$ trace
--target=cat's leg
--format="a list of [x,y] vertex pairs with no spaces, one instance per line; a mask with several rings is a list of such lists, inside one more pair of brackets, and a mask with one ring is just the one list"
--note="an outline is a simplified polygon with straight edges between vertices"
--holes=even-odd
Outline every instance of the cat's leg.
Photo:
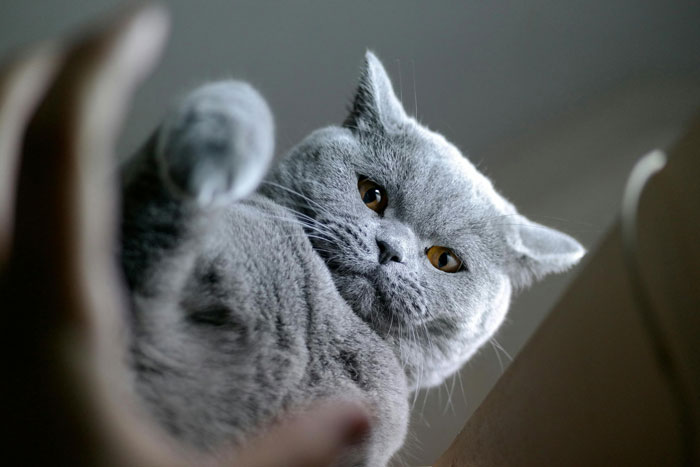
[[261,95],[245,82],[225,81],[202,86],[186,97],[166,118],[142,149],[124,165],[122,172],[122,263],[131,289],[144,277],[145,272],[153,263],[166,256],[193,234],[202,219],[207,217],[216,218],[215,213],[218,206],[243,197],[253,191],[263,178],[273,158],[273,120],[270,110]]
[[191,93],[179,107],[167,117],[159,130],[154,148],[156,160],[164,180],[175,194],[196,199],[202,206],[218,200],[239,199],[253,191],[265,174],[272,159],[273,149],[273,119],[267,104],[259,93],[246,83],[231,81],[225,81],[204,86]]

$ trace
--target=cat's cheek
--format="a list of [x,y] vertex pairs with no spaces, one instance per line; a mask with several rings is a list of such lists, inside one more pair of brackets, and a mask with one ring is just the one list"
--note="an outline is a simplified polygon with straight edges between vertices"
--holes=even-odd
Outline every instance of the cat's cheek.
[[351,307],[355,313],[364,319],[368,319],[374,306],[376,292],[374,286],[369,279],[361,275],[353,275],[333,274],[333,279],[338,290],[341,295]]
[[504,320],[510,305],[512,293],[512,287],[510,282],[507,278],[502,277],[499,282],[499,286],[495,291],[490,301],[492,304],[488,311],[487,309],[483,327],[485,334],[482,338],[484,342],[490,338],[500,326]]

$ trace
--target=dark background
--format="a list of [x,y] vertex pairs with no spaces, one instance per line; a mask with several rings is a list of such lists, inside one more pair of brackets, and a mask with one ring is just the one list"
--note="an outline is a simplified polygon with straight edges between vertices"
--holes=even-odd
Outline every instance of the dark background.
[[[204,81],[233,77],[250,81],[266,96],[276,116],[278,149],[284,151],[315,127],[342,122],[354,89],[365,49],[374,49],[388,69],[408,112],[455,143],[531,218],[570,232],[591,249],[613,221],[627,174],[638,157],[656,147],[668,147],[692,113],[700,110],[700,2],[648,0],[419,2],[415,1],[198,1],[167,1],[173,16],[173,33],[161,66],[140,91],[120,145],[121,156],[130,153],[151,130],[174,99]],[[408,464],[429,464],[443,451],[507,365],[510,358],[490,343],[453,379],[441,388],[418,394],[411,437],[402,459]],[[102,0],[3,0],[0,4],[0,54],[79,25],[121,2]],[[515,299],[508,321],[495,338],[510,355],[517,354],[574,274],[570,273],[548,279]]]

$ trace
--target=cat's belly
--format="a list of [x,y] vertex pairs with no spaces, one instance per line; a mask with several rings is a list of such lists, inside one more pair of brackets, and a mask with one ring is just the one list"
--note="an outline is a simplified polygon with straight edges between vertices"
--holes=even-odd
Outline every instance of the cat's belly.
[[372,464],[380,465],[402,444],[407,422],[407,394],[405,378],[395,356],[386,343],[355,315],[336,290],[326,266],[312,248],[302,228],[288,211],[264,198],[257,197],[233,206],[203,225],[202,233],[185,242],[179,252],[163,261],[163,276],[172,275],[179,262],[186,271],[167,290],[166,297],[135,298],[139,326],[134,354],[141,368],[156,368],[160,371],[142,371],[137,375],[138,387],[160,420],[177,436],[200,447],[209,447],[228,441],[241,442],[265,424],[288,411],[300,410],[323,398],[357,399],[368,405],[374,417],[373,439],[367,447]]

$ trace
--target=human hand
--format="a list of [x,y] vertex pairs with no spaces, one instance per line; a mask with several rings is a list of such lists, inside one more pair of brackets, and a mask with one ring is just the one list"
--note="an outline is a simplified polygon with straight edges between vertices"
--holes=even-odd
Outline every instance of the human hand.
[[5,326],[2,352],[6,393],[4,405],[5,421],[11,432],[4,454],[28,464],[113,465],[163,465],[328,466],[346,447],[360,439],[368,428],[368,416],[356,406],[322,406],[302,417],[284,422],[244,448],[207,457],[180,448],[138,414],[135,402],[130,399],[127,373],[122,362],[124,351],[121,339],[125,292],[115,259],[118,207],[116,203],[117,183],[113,176],[115,141],[137,84],[147,75],[159,55],[167,33],[167,15],[158,7],[141,7],[94,26],[92,31],[73,40],[46,43],[0,68],[0,300]]

